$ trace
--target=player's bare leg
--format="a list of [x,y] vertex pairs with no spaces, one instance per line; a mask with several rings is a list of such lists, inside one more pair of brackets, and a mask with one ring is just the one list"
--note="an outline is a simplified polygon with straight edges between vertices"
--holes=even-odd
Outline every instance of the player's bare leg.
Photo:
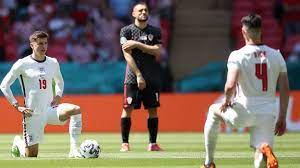
[[82,115],[79,106],[71,104],[64,103],[59,106],[63,106],[62,110],[58,112],[60,113],[59,120],[61,121],[65,121],[70,118],[69,128],[70,142],[70,150],[69,157],[74,157],[78,158],[82,157],[78,151],[77,146],[78,146],[78,142],[81,134],[82,126]]
[[220,121],[222,120],[220,116],[219,117],[220,109],[220,105],[218,104],[214,104],[209,107],[209,111],[207,115],[207,118],[205,124],[204,131],[205,143],[206,157],[204,165],[202,167],[206,168],[206,167],[210,168],[211,167],[215,167],[214,160],[214,154],[216,146],[218,134],[219,133]]
[[120,151],[122,152],[126,152],[130,151],[129,141],[129,137],[131,125],[131,114],[133,110],[132,106],[127,108],[123,108],[121,116],[121,128],[122,142]]
[[151,108],[147,110],[149,111],[148,112],[149,116],[148,118],[147,125],[149,133],[149,140],[148,151],[163,151],[163,149],[156,143],[158,131],[158,119],[157,108]]

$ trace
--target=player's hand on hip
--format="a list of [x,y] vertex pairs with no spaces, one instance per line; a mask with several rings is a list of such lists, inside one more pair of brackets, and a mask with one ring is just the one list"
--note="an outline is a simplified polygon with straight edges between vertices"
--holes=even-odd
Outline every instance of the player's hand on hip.
[[129,40],[127,41],[122,45],[122,49],[125,50],[130,50],[136,48],[137,42],[133,40]]
[[231,106],[231,101],[225,101],[221,104],[220,109],[220,111],[224,113],[225,111],[226,113],[226,109]]
[[59,104],[61,100],[61,97],[60,96],[56,96],[53,98],[53,102],[52,100],[51,104],[52,108],[54,106],[60,105]]
[[33,110],[26,107],[19,106],[17,109],[19,110],[17,111],[19,111],[25,115],[25,117],[31,117],[33,112]]
[[138,87],[140,90],[144,90],[142,89],[146,88],[146,82],[142,75],[140,74],[137,75],[137,81]]
[[279,117],[275,127],[275,133],[274,131],[275,135],[280,136],[284,134],[286,130],[286,120],[285,118],[281,118]]

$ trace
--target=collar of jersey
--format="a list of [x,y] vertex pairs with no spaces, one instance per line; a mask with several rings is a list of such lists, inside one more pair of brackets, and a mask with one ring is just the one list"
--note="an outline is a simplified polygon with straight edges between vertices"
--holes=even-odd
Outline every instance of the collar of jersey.
[[30,55],[30,58],[35,61],[39,63],[42,63],[46,61],[46,57],[45,55],[45,59],[40,61],[41,60],[37,60],[32,57],[32,55]]
[[261,46],[266,44],[262,43],[259,43],[257,44],[249,44],[247,45],[254,46]]
[[148,28],[148,23],[145,28],[142,29],[133,23],[133,25],[137,28],[141,30],[144,30]]

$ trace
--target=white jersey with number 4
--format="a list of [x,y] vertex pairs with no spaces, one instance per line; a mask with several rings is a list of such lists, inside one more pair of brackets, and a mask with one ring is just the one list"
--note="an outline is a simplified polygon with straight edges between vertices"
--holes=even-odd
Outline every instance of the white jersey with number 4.
[[278,77],[280,72],[287,72],[286,64],[281,53],[277,50],[271,48],[266,45],[245,45],[244,47],[238,50],[232,52],[229,57],[227,64],[228,70],[233,69],[238,69],[239,71],[238,83],[236,95],[236,100],[247,106],[256,105],[260,105],[267,104],[272,102],[275,103],[276,89]]
[[45,109],[50,106],[51,101],[53,100],[53,96],[52,81],[54,80],[56,84],[55,90],[57,95],[62,96],[64,84],[60,70],[59,64],[57,60],[53,58],[46,56],[45,61],[38,61],[33,59],[31,55],[24,58],[18,60],[12,67],[1,83],[1,89],[3,93],[7,98],[11,104],[15,103],[17,102],[12,93],[10,87],[18,77],[25,99],[25,106],[33,110],[33,114],[39,114],[45,112]]

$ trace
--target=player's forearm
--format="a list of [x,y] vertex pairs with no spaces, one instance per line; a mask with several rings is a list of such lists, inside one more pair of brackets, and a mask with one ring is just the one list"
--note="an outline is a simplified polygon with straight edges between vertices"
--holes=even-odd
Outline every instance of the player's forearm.
[[134,73],[136,76],[141,75],[141,73],[136,64],[135,61],[129,52],[125,51],[123,51],[123,54],[126,61],[129,67]]
[[64,83],[63,79],[61,75],[58,75],[58,77],[56,77],[55,82],[55,94],[58,96],[62,97],[64,87]]
[[281,90],[279,90],[280,92],[280,108],[279,117],[286,118],[286,116],[289,100],[289,89],[288,82],[286,85],[285,83],[283,87],[282,85],[279,89]]
[[13,94],[10,87],[14,80],[15,79],[11,78],[9,74],[8,74],[3,80],[0,86],[0,88],[2,92],[6,98],[10,103],[10,104],[14,104],[18,102],[17,101],[13,95]]
[[13,104],[17,103],[17,101],[13,95],[11,90],[10,87],[6,87],[1,85],[1,90],[3,94],[9,102],[9,103],[13,105]]
[[282,72],[279,74],[278,81],[280,97],[280,104],[279,111],[280,109],[279,116],[281,118],[285,118],[286,116],[287,110],[289,99],[289,85],[288,76],[286,72]]
[[235,92],[235,88],[236,87],[232,86],[225,85],[224,92],[225,96],[225,100],[226,102],[230,102],[230,101],[232,98]]
[[141,50],[146,53],[153,55],[156,57],[159,57],[161,53],[161,46],[159,45],[155,45],[151,46],[153,45],[148,45],[138,42],[137,44],[137,48]]

